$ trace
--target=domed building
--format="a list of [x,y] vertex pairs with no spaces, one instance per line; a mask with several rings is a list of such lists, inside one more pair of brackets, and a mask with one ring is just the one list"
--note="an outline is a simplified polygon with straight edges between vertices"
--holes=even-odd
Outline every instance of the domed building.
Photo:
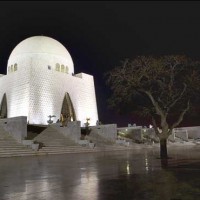
[[12,52],[8,60],[7,69],[7,75],[0,75],[0,118],[8,118],[20,116],[27,116],[27,120],[29,124],[47,124],[49,114],[57,116],[53,119],[55,123],[60,117],[62,115],[70,116],[70,121],[81,121],[82,127],[86,121],[86,118],[90,118],[90,125],[95,125],[98,118],[97,108],[93,76],[84,73],[74,74],[74,66],[72,58],[66,48],[59,42],[49,37],[41,36],[34,36],[24,40],[17,45]]

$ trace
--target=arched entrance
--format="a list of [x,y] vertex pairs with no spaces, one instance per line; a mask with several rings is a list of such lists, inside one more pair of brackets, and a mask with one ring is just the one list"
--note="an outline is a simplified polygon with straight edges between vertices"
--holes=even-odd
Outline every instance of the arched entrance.
[[69,93],[65,93],[61,110],[61,115],[66,119],[68,120],[66,121],[76,121],[76,116],[75,112],[71,99],[69,95]]
[[7,118],[7,100],[5,92],[4,94],[1,102],[0,111],[0,118]]

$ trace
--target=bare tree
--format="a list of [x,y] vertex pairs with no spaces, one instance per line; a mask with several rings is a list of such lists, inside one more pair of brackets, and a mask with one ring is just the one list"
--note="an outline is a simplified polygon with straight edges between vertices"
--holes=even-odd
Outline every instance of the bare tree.
[[[110,87],[112,91],[111,97],[109,100],[112,106],[120,108],[123,103],[132,102],[139,105],[139,109],[141,114],[149,116],[152,120],[153,126],[156,134],[160,140],[160,154],[161,158],[168,158],[167,149],[167,139],[172,132],[173,129],[181,123],[185,115],[189,110],[193,104],[195,99],[199,94],[200,86],[199,62],[195,62],[185,56],[163,56],[159,57],[145,56],[140,56],[132,60],[126,60],[122,62],[122,65],[115,68],[106,74],[107,83]],[[143,103],[134,100],[138,95]],[[130,111],[133,110],[130,106]]]

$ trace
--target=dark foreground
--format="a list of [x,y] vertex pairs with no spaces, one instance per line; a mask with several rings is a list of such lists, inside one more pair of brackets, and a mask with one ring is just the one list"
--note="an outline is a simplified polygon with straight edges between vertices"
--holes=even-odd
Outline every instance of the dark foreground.
[[8,199],[15,200],[102,200],[127,200],[131,199],[140,200],[196,200],[200,198],[200,147],[180,148],[169,149],[169,155],[173,158],[169,160],[168,168],[163,169],[158,158],[159,149],[155,149],[141,150],[100,153],[77,154],[71,155],[40,156],[36,157],[0,158],[0,200],[4,200]]

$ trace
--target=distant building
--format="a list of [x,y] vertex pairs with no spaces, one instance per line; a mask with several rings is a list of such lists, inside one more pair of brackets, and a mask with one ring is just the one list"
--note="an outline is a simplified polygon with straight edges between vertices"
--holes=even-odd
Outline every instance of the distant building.
[[27,116],[27,121],[31,124],[47,124],[49,114],[50,115],[55,115],[54,122],[60,119],[61,113],[70,117],[72,122],[76,120],[81,121],[82,127],[86,121],[86,118],[90,118],[90,125],[95,125],[98,118],[96,99],[93,76],[84,73],[74,74],[74,65],[71,56],[65,47],[57,41],[51,38],[43,36],[35,36],[24,40],[17,45],[12,52],[9,58],[7,66],[7,75],[0,75],[0,118],[7,118],[19,116]]

